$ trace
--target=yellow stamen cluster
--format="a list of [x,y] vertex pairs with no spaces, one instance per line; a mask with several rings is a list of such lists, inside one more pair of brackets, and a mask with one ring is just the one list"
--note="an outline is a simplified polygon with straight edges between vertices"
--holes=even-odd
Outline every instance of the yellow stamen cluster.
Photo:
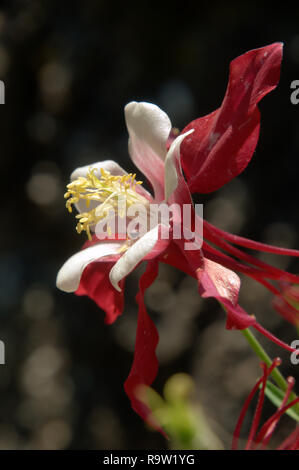
[[100,170],[100,179],[94,173],[98,170],[94,168],[88,171],[86,177],[80,177],[67,185],[67,191],[64,196],[67,200],[66,207],[71,213],[73,204],[77,204],[81,200],[85,200],[88,209],[92,200],[97,203],[96,207],[88,211],[80,213],[75,217],[79,220],[76,227],[78,234],[85,230],[90,241],[91,237],[90,227],[93,226],[108,215],[112,208],[117,214],[119,211],[119,202],[121,197],[123,213],[119,213],[120,217],[124,217],[126,209],[133,204],[139,203],[146,204],[148,201],[136,191],[136,186],[143,183],[140,181],[136,181],[136,174],[114,175],[102,168]]

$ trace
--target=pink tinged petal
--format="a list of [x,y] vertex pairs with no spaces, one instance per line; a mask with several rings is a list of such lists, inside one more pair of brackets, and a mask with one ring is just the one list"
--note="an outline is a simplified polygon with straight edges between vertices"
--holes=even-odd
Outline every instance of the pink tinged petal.
[[159,224],[140,238],[123,254],[112,268],[109,276],[111,282],[115,289],[119,291],[121,290],[119,284],[120,280],[124,278],[144,259],[153,259],[160,255],[161,252],[165,250],[166,246],[169,244],[169,240],[160,240],[160,234],[163,229]]
[[[237,275],[228,269],[223,267],[222,265],[205,258],[204,258],[202,250],[192,250],[184,251],[184,240],[179,239],[173,241],[179,249],[181,253],[185,258],[194,277],[199,280],[199,284],[201,285],[202,275],[206,271],[208,276],[210,274],[209,278],[211,286],[210,287],[213,291],[212,297],[214,297],[214,293],[217,297],[220,297],[220,293],[230,301],[231,301],[235,304],[238,298],[238,293],[240,285],[240,281]],[[230,288],[227,292],[224,287],[225,280],[223,279],[227,275],[227,282],[231,276],[233,281],[233,285],[237,287],[237,291],[231,296],[232,290]],[[210,295],[204,295],[205,292],[202,290],[201,294],[206,297]],[[213,285],[215,281],[217,285]]]
[[72,172],[71,177],[71,181],[73,181],[78,178],[81,177],[86,177],[90,169],[96,169],[95,174],[99,179],[101,175],[100,169],[102,168],[107,171],[108,171],[113,175],[124,175],[128,173],[116,162],[112,160],[104,160],[87,165],[78,168]]
[[158,369],[158,361],[155,353],[159,338],[157,330],[153,322],[147,313],[144,301],[144,292],[154,281],[158,273],[158,261],[149,261],[146,270],[140,279],[139,284],[139,291],[136,297],[139,307],[134,358],[130,373],[124,385],[125,390],[131,402],[132,408],[146,421],[162,433],[165,434],[154,418],[149,407],[137,398],[138,394],[138,387],[143,386],[150,386],[155,379]]
[[202,297],[216,296],[220,299],[224,300],[228,300],[232,305],[236,305],[238,302],[238,296],[240,288],[240,279],[237,274],[219,264],[212,261],[208,259],[205,259],[204,264],[204,268],[199,270],[199,278],[201,282],[203,289]]
[[128,129],[130,135],[133,134],[152,148],[155,153],[164,161],[166,155],[168,138],[172,128],[170,120],[166,113],[157,106],[151,103],[141,102],[129,102],[125,108],[125,116]]
[[238,257],[262,268],[257,269],[239,262],[229,256],[210,246],[205,241],[203,244],[203,248],[204,256],[230,269],[236,270],[245,274],[261,284],[276,296],[274,302],[274,306],[280,314],[281,314],[289,321],[296,324],[296,317],[299,322],[299,315],[291,305],[287,309],[285,303],[280,301],[282,294],[275,286],[266,280],[267,279],[279,280],[280,284],[289,286],[289,283],[281,280],[284,279],[299,280],[298,276],[295,276],[289,273],[273,267],[243,252],[228,244],[222,239],[218,235],[217,229],[204,221],[204,227],[210,229],[205,234],[205,238],[237,257]]
[[204,268],[198,272],[200,284],[199,289],[202,297],[213,297],[221,303],[227,312],[227,316],[226,329],[244,329],[249,327],[255,325],[256,321],[255,317],[249,315],[242,309],[238,303],[238,296],[240,288],[240,280],[236,273],[208,259],[205,259]]
[[164,160],[166,156],[167,148],[167,140],[171,130],[171,123],[168,117],[160,108],[153,104],[149,103],[143,103],[131,102],[125,106],[125,117],[129,135],[129,153],[134,163],[147,178],[152,185],[154,190],[156,200],[161,201],[164,197],[164,183],[163,179],[164,173]]
[[240,287],[240,281],[238,276],[232,271],[224,267],[220,264],[204,257],[200,251],[188,251],[187,254],[182,249],[181,240],[175,241],[184,254],[189,265],[199,282],[199,291],[202,297],[213,297],[221,303],[227,313],[226,329],[244,329],[251,326],[279,346],[291,352],[296,352],[296,350],[276,337],[264,328],[256,321],[255,317],[246,313],[238,303],[238,295]]
[[243,252],[236,247],[232,246],[223,239],[216,228],[212,225],[204,221],[204,237],[221,248],[227,251],[234,256],[239,259],[259,267],[261,269],[259,274],[266,278],[280,280],[284,279],[293,282],[299,282],[299,277],[290,273],[274,267],[266,263],[261,261],[254,257],[248,254]]
[[104,259],[108,261],[111,256],[119,255],[119,251],[123,245],[123,243],[115,242],[102,242],[87,248],[77,253],[67,260],[59,271],[57,277],[56,284],[59,289],[66,292],[75,292],[78,288],[83,271],[88,264],[100,259]]
[[242,172],[246,167],[251,159],[258,140],[260,123],[260,115],[257,104],[265,95],[275,88],[279,80],[282,51],[282,43],[275,43],[268,46],[250,51],[238,57],[231,62],[230,69],[229,82],[223,102],[220,108],[207,116],[197,119],[189,124],[182,132],[186,132],[193,127],[194,133],[186,138],[182,144],[181,149],[182,166],[187,178],[191,192],[209,193],[219,188]]
[[183,250],[183,241],[176,239],[176,243],[180,248],[186,259],[195,278],[198,278],[199,288],[199,292],[202,297],[212,297],[218,300],[223,306],[228,314],[226,328],[231,329],[243,329],[256,324],[256,319],[252,316],[247,314],[238,304],[238,296],[240,288],[240,280],[237,274],[218,263],[203,257],[202,250],[191,250],[187,252]]
[[238,296],[240,288],[240,280],[236,273],[209,259],[203,258],[199,251],[190,251],[185,255],[199,282],[199,292],[202,297],[212,297],[218,300],[222,305],[227,313],[227,318],[226,329],[244,329],[257,323],[253,316],[247,314],[238,304]]
[[193,130],[192,128],[191,130],[181,135],[174,140],[166,156],[165,163],[165,171],[164,175],[165,189],[165,200],[170,203],[176,202],[182,204],[192,204],[190,193],[182,172],[180,160],[180,147],[182,142],[188,135],[192,134]]
[[[251,326],[276,344],[291,352],[297,351],[276,337],[264,328],[256,321],[255,317],[246,313],[238,303],[238,295],[240,287],[240,281],[238,276],[232,271],[224,267],[220,264],[209,259],[203,257],[200,251],[189,251],[185,256],[189,264],[191,269],[195,274],[199,282],[199,291],[202,297],[213,297],[221,303],[227,313],[226,329],[238,329],[242,330]],[[179,240],[175,242],[180,245],[182,241]]]

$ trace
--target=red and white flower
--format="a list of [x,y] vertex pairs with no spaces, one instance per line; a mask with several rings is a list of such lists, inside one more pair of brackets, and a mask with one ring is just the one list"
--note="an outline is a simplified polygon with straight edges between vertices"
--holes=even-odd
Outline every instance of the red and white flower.
[[[207,116],[194,121],[174,140],[171,133],[172,125],[167,115],[154,104],[131,102],[125,108],[125,117],[129,135],[129,153],[133,162],[151,184],[154,194],[149,194],[141,185],[135,183],[135,175],[128,174],[114,161],[103,161],[73,171],[66,195],[69,211],[74,203],[79,211],[77,230],[87,232],[89,239],[80,252],[72,256],[61,268],[57,277],[57,286],[64,291],[89,296],[106,312],[105,323],[113,323],[122,312],[125,277],[142,261],[147,261],[147,267],[139,282],[139,291],[136,298],[139,308],[134,361],[128,378],[125,383],[125,389],[136,412],[145,419],[149,418],[150,410],[136,398],[135,391],[138,384],[151,385],[157,373],[158,364],[155,352],[158,341],[158,333],[145,308],[144,293],[157,276],[159,262],[167,263],[198,279],[199,292],[202,297],[214,297],[221,303],[227,313],[226,328],[231,329],[242,329],[252,326],[285,348],[293,350],[262,328],[253,316],[246,313],[238,303],[240,280],[235,271],[243,272],[272,290],[272,281],[299,282],[298,277],[268,265],[241,250],[233,245],[277,253],[299,256],[299,252],[265,245],[224,232],[204,221],[204,242],[194,233],[194,250],[184,250],[185,239],[177,239],[171,236],[175,227],[184,223],[174,210],[169,226],[170,236],[167,240],[162,236],[165,226],[160,222],[137,240],[125,240],[120,232],[114,239],[100,240],[91,231],[103,214],[103,208],[116,207],[116,197],[125,193],[127,206],[136,201],[147,210],[150,204],[164,202],[169,205],[176,204],[179,208],[188,203],[193,208],[191,192],[209,192],[215,190],[243,171],[252,156],[258,137],[260,117],[257,104],[261,98],[275,87],[278,81],[282,51],[282,45],[278,43],[243,54],[231,63],[229,82],[224,101],[219,109]],[[192,208],[193,229],[198,216]],[[210,242],[219,247],[221,251],[213,247]]]

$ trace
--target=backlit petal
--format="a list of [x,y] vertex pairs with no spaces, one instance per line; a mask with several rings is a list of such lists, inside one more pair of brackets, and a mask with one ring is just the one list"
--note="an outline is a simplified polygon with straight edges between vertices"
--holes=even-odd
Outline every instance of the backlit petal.
[[196,131],[185,139],[181,147],[181,161],[191,192],[208,193],[216,190],[242,172],[246,167],[251,159],[258,140],[260,123],[260,115],[257,105],[264,96],[276,87],[279,79],[282,54],[282,43],[275,43],[268,46],[249,51],[233,60],[230,65],[230,71],[229,82],[223,102],[220,108],[208,115],[193,121],[182,131],[183,133],[192,128]]
[[158,241],[159,235],[159,226],[157,226],[149,231],[143,236],[139,239],[126,251],[116,263],[113,267],[110,272],[110,280],[115,289],[119,291],[121,290],[119,286],[119,281],[126,277],[153,249]]
[[165,435],[159,424],[151,413],[149,406],[138,398],[138,387],[143,386],[150,386],[156,377],[158,369],[158,363],[156,355],[156,349],[159,337],[155,325],[147,313],[144,302],[144,292],[154,281],[158,273],[158,265],[157,261],[149,261],[147,268],[140,280],[139,285],[139,291],[136,297],[139,306],[138,319],[135,347],[134,359],[130,373],[124,385],[125,390],[131,402],[132,408],[146,421],[156,429]]
[[156,105],[149,103],[143,103],[131,102],[125,106],[125,117],[129,135],[129,153],[134,163],[147,178],[152,185],[154,190],[156,200],[163,200],[164,196],[164,160],[166,156],[167,148],[167,142],[171,129],[171,123],[167,115]]
[[59,271],[57,277],[56,284],[59,289],[66,292],[75,292],[78,288],[83,271],[88,264],[99,259],[106,257],[105,259],[109,260],[108,256],[118,255],[123,243],[115,242],[102,242],[78,252],[66,261]]

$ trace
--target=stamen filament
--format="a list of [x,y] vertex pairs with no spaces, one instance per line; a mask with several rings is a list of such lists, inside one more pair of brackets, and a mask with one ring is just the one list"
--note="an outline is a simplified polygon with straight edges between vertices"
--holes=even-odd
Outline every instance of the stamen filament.
[[[75,217],[78,219],[76,229],[79,234],[85,230],[90,241],[91,239],[91,233],[90,229],[98,222],[107,216],[110,210],[114,210],[117,215],[120,207],[119,202],[121,197],[121,209],[120,217],[125,217],[125,210],[133,204],[137,204],[148,205],[148,200],[136,191],[136,186],[142,184],[142,181],[136,181],[136,174],[117,175],[113,175],[108,171],[102,168],[100,170],[100,179],[94,173],[98,170],[94,168],[88,171],[86,177],[81,176],[67,185],[67,191],[64,196],[66,203],[66,207],[71,214],[72,206],[81,200],[85,200],[86,208],[89,209],[92,201],[99,203],[96,207],[88,211],[80,213]],[[108,227],[108,233],[112,230]]]

